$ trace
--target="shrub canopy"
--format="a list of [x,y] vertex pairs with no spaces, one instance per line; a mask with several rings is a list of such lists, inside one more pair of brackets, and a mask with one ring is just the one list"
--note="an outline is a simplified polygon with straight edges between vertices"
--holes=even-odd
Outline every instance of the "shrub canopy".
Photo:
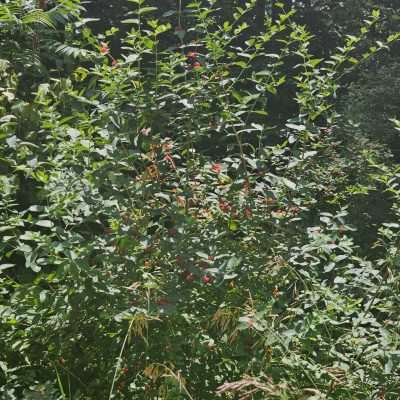
[[[369,93],[368,89],[346,88],[400,38],[382,23],[379,10],[371,11],[352,34],[341,35],[340,44],[321,54],[317,39],[288,4],[280,3],[265,9],[262,27],[250,25],[260,1],[234,2],[226,20],[215,0],[179,1],[179,7],[161,12],[145,0],[127,1],[126,32],[115,52],[116,27],[95,35],[79,0],[39,2],[12,0],[0,4],[0,236],[0,399],[216,399],[397,399],[399,392],[399,253],[400,173],[384,140],[372,132],[364,133],[341,108],[340,100]],[[386,135],[394,135],[400,124],[394,112],[385,119]]]

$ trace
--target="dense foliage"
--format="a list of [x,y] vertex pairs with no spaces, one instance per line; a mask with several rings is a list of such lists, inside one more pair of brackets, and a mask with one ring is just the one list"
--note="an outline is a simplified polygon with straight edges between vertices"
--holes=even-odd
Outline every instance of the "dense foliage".
[[[387,71],[396,71],[386,53],[399,39],[386,14],[370,6],[359,9],[360,24],[345,20],[325,49],[310,31],[304,14],[308,4],[285,2],[233,1],[230,14],[215,0],[167,2],[171,9],[159,12],[154,1],[128,0],[124,17],[125,36],[114,27],[96,34],[79,0],[44,2],[11,0],[0,3],[0,234],[0,399],[291,399],[399,399],[400,387],[400,298],[400,171],[393,159],[400,120],[397,96],[398,74],[390,81]],[[323,1],[319,15],[322,21],[329,15]],[[370,82],[373,68],[379,68],[378,80]],[[259,7],[263,5],[263,25],[259,25]],[[390,98],[384,98],[385,87],[391,88]]]

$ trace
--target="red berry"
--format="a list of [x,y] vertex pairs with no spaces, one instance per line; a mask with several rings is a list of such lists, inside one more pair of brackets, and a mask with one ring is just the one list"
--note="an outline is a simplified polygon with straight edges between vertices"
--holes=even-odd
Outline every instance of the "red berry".
[[211,168],[211,171],[215,172],[216,174],[220,174],[222,170],[222,165],[220,164],[213,164]]
[[212,283],[212,277],[208,275],[204,275],[202,278],[203,283],[207,284]]
[[219,203],[219,207],[221,211],[226,213],[227,212],[229,211],[231,207],[230,207],[229,203],[223,200],[220,200]]
[[200,62],[197,61],[193,63],[192,67],[196,69],[200,68],[201,66]]
[[186,281],[191,283],[195,281],[196,280],[196,276],[192,273],[189,273],[186,277]]
[[100,53],[103,54],[107,54],[109,53],[109,49],[107,44],[103,42],[101,42]]

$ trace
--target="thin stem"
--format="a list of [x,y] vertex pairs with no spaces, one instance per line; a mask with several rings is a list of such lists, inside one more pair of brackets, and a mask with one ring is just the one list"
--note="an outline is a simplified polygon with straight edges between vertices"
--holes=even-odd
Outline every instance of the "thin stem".
[[115,370],[111,387],[108,400],[112,400],[112,395],[114,388],[118,371],[119,371],[121,365],[122,355],[124,350],[130,333],[134,321],[133,317],[130,323],[121,348]]
[[178,5],[178,27],[181,27],[181,23],[182,7],[182,0],[179,0]]

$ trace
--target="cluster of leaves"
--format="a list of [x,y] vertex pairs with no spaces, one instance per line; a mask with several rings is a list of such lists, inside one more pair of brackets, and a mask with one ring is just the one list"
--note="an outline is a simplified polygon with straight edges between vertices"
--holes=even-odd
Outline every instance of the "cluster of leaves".
[[[400,388],[398,343],[400,339],[399,304],[400,170],[382,157],[381,148],[346,149],[348,131],[340,129],[340,118],[334,107],[341,78],[400,38],[396,33],[360,52],[356,50],[379,19],[378,11],[368,17],[359,33],[344,38],[341,46],[324,60],[311,54],[312,35],[293,19],[294,11],[277,2],[274,14],[266,17],[262,31],[249,35],[244,16],[256,6],[256,0],[234,8],[233,20],[221,23],[214,0],[197,0],[181,5],[177,17],[185,19],[186,27],[152,17],[156,9],[144,0],[130,0],[132,8],[125,22],[131,27],[122,44],[123,55],[117,57],[109,43],[115,31],[111,29],[97,40],[79,16],[80,1],[58,1],[50,11],[30,9],[32,2],[16,0],[1,5],[0,116],[0,231],[2,238],[0,246],[0,399],[212,399],[216,398],[339,399],[397,399]],[[33,80],[13,57],[16,42],[19,55],[32,50],[31,36],[66,42],[56,49],[64,55]],[[297,110],[280,130],[269,105],[290,91]],[[362,227],[378,194],[382,213]],[[40,63],[49,58],[38,39],[33,45]],[[162,37],[169,37],[173,46],[164,47]],[[365,203],[364,217],[356,207]]]

